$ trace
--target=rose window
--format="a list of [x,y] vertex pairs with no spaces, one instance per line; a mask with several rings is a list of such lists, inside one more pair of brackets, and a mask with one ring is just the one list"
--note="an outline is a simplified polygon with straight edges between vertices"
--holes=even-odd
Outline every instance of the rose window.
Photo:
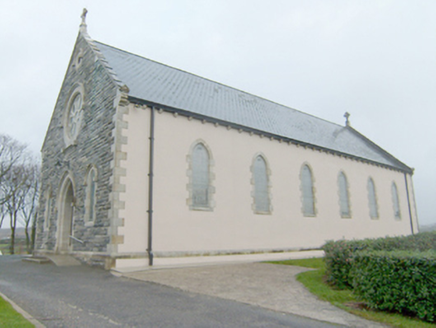
[[67,132],[70,138],[74,139],[77,135],[78,134],[79,126],[81,118],[81,113],[83,104],[82,95],[78,92],[74,97],[73,101],[71,103],[68,114],[67,121]]

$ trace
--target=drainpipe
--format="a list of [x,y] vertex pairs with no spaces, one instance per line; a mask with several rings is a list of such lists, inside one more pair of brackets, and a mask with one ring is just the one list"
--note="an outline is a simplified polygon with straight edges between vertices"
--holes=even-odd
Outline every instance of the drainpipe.
[[148,203],[148,246],[147,250],[149,259],[149,265],[152,266],[153,264],[152,238],[152,233],[153,211],[153,173],[154,151],[154,136],[155,114],[155,110],[154,106],[151,106],[150,111],[150,121],[149,154],[149,188],[148,192],[149,196]]
[[410,202],[409,191],[408,184],[407,175],[408,174],[404,173],[407,197],[408,206],[409,214],[411,229],[412,234],[414,234],[413,222],[412,217],[411,207]]

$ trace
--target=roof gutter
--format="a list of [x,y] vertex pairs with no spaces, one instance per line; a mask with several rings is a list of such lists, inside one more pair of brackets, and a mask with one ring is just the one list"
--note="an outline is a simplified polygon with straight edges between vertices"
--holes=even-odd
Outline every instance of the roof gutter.
[[153,187],[154,165],[154,139],[155,117],[155,110],[154,106],[150,106],[150,125],[149,148],[149,170],[148,177],[149,175],[148,204],[148,245],[147,250],[149,261],[149,265],[153,267],[153,261],[152,236],[153,210]]

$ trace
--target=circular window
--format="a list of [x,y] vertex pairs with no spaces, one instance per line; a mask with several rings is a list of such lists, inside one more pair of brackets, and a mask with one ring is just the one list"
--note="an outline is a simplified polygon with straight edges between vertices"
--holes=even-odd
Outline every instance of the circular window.
[[83,89],[82,85],[78,85],[70,94],[64,114],[63,122],[64,132],[64,136],[65,142],[67,147],[74,143],[79,133],[83,114],[84,99],[83,94]]
[[67,131],[68,135],[72,140],[76,137],[78,133],[81,114],[83,103],[82,95],[80,93],[76,93],[73,99],[70,104],[68,112],[67,121]]

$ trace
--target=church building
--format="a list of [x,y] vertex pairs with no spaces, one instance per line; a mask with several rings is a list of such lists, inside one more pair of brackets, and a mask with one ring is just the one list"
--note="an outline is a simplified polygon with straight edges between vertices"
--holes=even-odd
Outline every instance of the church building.
[[42,181],[35,250],[36,254],[69,254],[87,263],[117,269],[158,265],[163,259],[210,258],[225,255],[267,253],[319,248],[328,240],[404,235],[417,233],[418,227],[412,179],[413,170],[354,129],[350,124],[347,113],[345,126],[341,126],[259,97],[116,48],[94,40],[87,34],[84,9],[80,29],[42,148]]

